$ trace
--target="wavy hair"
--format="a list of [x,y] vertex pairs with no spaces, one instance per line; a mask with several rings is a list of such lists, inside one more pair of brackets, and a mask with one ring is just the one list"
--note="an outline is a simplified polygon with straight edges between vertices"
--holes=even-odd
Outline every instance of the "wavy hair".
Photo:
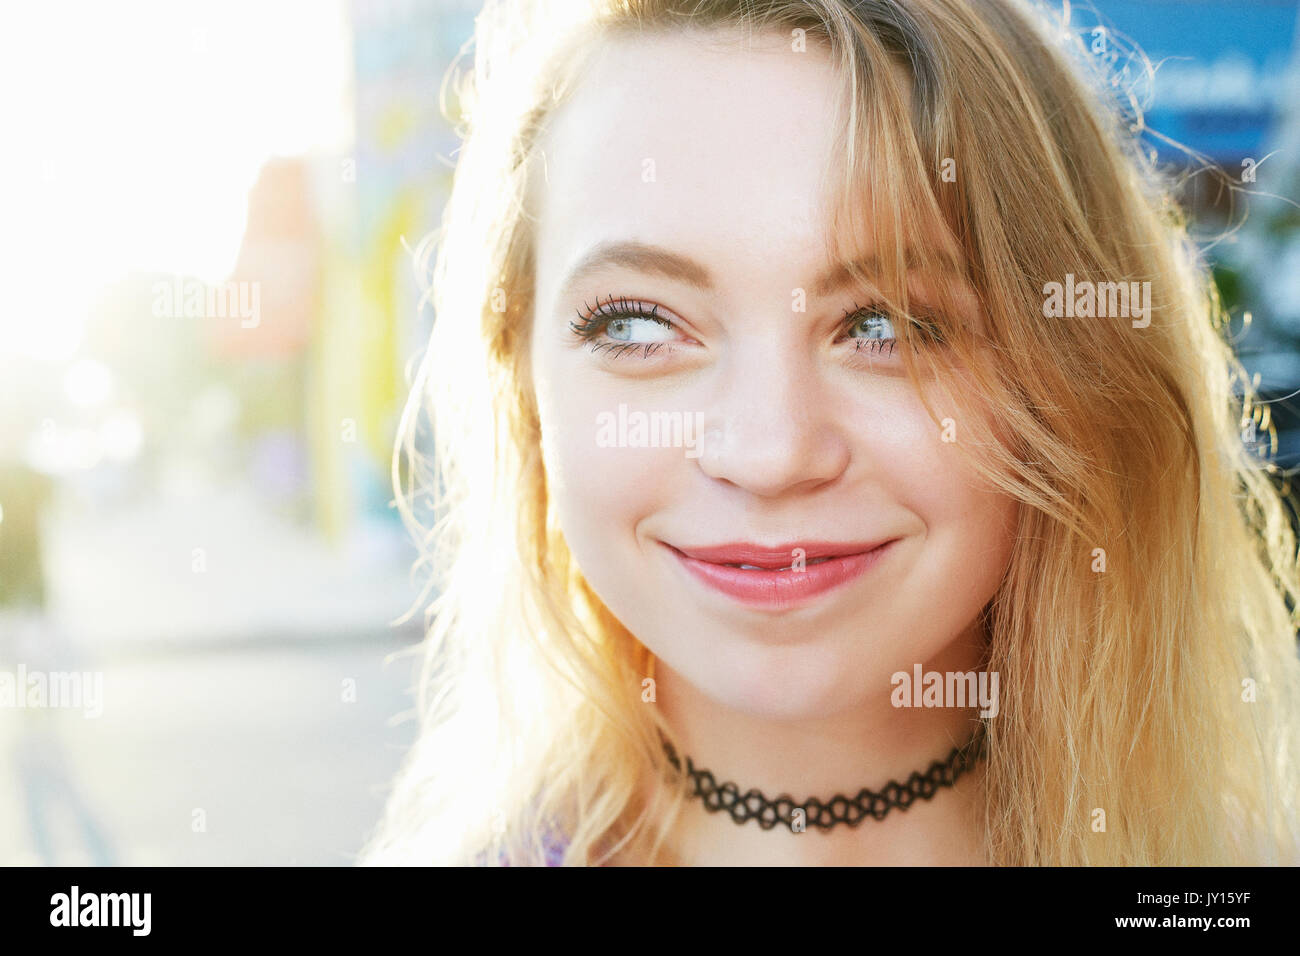
[[[492,0],[477,19],[473,70],[456,69],[463,145],[442,226],[423,249],[436,321],[405,408],[393,469],[399,507],[421,546],[431,595],[418,702],[420,730],[362,858],[364,863],[541,863],[561,831],[565,864],[676,863],[668,836],[688,791],[670,775],[655,731],[680,743],[641,691],[649,654],[591,592],[553,516],[527,368],[534,282],[534,203],[540,136],[605,39],[648,31],[772,31],[826,50],[844,82],[835,239],[846,251],[872,241],[883,271],[874,281],[899,316],[900,352],[930,414],[962,424],[960,449],[995,486],[1020,502],[1019,526],[1006,576],[985,610],[989,669],[1001,674],[1003,710],[990,724],[983,824],[994,865],[1189,865],[1300,862],[1300,663],[1296,650],[1297,547],[1273,468],[1244,449],[1239,429],[1260,410],[1227,334],[1227,317],[1168,180],[1139,146],[1140,116],[1061,14],[1005,0]],[[1069,275],[1080,281],[1151,284],[1148,320],[1045,316],[1046,289]],[[982,329],[941,318],[960,312],[942,290],[935,314],[911,315],[905,273],[957,268],[980,301]],[[964,261],[942,261],[935,244],[908,239],[945,228]],[[432,461],[417,447],[431,430]]]

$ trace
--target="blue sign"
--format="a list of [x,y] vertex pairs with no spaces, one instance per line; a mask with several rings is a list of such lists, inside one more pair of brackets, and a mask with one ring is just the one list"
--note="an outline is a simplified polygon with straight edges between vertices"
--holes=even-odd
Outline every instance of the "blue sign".
[[[1300,6],[1295,0],[1094,0],[1094,6],[1109,34],[1092,47],[1095,54],[1110,40],[1122,51],[1134,44],[1146,55],[1155,70],[1145,116],[1147,127],[1216,161],[1235,166],[1243,156],[1260,157],[1267,148],[1269,135],[1286,101],[1288,74]],[[1082,30],[1085,41],[1095,39],[1087,10],[1072,4],[1074,27]],[[1148,139],[1167,158],[1182,154],[1155,138]]]

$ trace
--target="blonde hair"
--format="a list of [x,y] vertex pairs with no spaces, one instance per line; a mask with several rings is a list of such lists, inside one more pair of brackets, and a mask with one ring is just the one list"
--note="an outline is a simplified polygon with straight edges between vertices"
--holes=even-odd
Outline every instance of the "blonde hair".
[[[442,229],[430,239],[435,326],[405,409],[394,467],[399,506],[422,545],[435,591],[419,694],[420,732],[362,860],[369,863],[540,863],[553,827],[567,838],[564,863],[674,862],[668,836],[687,791],[669,784],[656,730],[679,743],[642,691],[648,653],[589,589],[555,522],[540,454],[538,417],[526,375],[535,259],[530,186],[546,121],[573,89],[602,38],[644,31],[734,29],[776,31],[823,45],[844,78],[845,138],[834,159],[843,178],[834,234],[847,252],[871,239],[883,269],[875,282],[900,317],[900,350],[930,412],[962,423],[961,449],[983,475],[1022,504],[1008,573],[986,610],[989,668],[1002,675],[1003,711],[989,726],[985,824],[994,864],[1187,865],[1300,862],[1296,803],[1300,681],[1295,639],[1296,545],[1279,492],[1239,439],[1244,416],[1259,415],[1210,279],[1177,209],[1070,26],[1010,0],[594,0],[490,3],[477,20],[476,61],[460,92],[468,127]],[[1066,278],[1151,283],[1149,326],[1111,318],[1045,318],[1045,285]],[[913,249],[907,238],[946,228],[965,259],[957,267],[980,301],[982,329],[941,318],[961,312],[942,292],[934,315],[910,315],[905,271],[954,269],[929,242]],[[423,424],[432,424],[433,463],[417,451]]]

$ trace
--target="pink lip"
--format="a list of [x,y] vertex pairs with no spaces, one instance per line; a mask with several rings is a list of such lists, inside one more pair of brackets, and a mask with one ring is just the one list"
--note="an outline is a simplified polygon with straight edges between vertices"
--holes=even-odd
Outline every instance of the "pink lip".
[[[790,609],[858,578],[879,561],[898,538],[881,542],[845,543],[806,542],[785,547],[769,547],[744,543],[695,548],[668,547],[680,562],[698,581],[748,606],[780,610]],[[791,570],[796,558],[796,548],[803,551],[803,570]],[[728,566],[735,564],[754,565],[759,571]]]

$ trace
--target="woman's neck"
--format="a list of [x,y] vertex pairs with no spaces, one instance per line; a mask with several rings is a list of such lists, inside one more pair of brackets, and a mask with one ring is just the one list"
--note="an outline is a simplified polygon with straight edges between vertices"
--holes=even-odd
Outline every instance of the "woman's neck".
[[[925,772],[933,761],[943,761],[976,730],[977,707],[894,707],[887,692],[874,696],[849,713],[796,721],[768,720],[737,712],[705,697],[660,661],[657,666],[658,702],[680,740],[683,763],[688,756],[698,770],[711,770],[718,784],[734,783],[742,794],[755,787],[771,800],[787,794],[797,803],[814,796],[824,803],[837,794],[852,798],[863,788],[878,790],[893,779],[903,784],[913,772]],[[988,862],[983,837],[984,764],[981,760],[951,788],[940,787],[931,800],[916,799],[908,809],[894,808],[881,821],[869,817],[853,828],[842,822],[825,831],[812,826],[799,833],[780,825],[764,831],[755,819],[739,825],[726,813],[708,813],[698,797],[687,800],[673,835],[674,852],[687,865],[976,865]],[[922,670],[944,672],[973,672],[981,667],[982,647],[974,641],[954,643]]]

